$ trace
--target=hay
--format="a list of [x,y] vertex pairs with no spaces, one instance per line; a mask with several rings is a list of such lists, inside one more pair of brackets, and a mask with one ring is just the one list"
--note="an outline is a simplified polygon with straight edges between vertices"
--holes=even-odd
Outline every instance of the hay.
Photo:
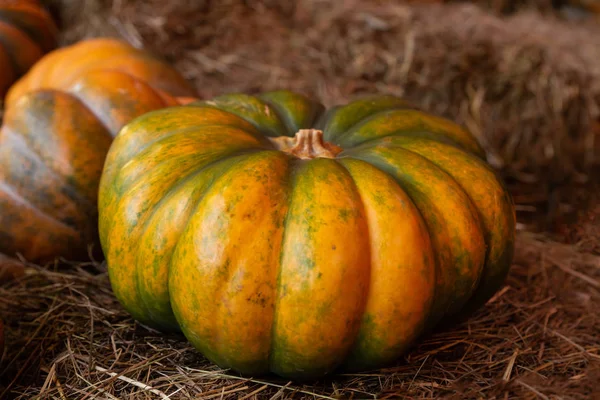
[[[63,43],[70,43],[83,37],[105,34],[123,37],[134,45],[147,48],[174,63],[196,86],[201,97],[208,97],[231,91],[255,92],[279,88],[289,88],[315,96],[329,106],[366,93],[390,93],[403,96],[429,111],[451,118],[468,127],[479,137],[489,154],[489,160],[503,175],[517,196],[520,215],[543,214],[549,217],[538,230],[549,229],[559,216],[573,211],[578,188],[590,180],[594,166],[600,162],[600,24],[590,20],[567,21],[550,12],[521,11],[506,17],[495,15],[473,5],[461,3],[422,5],[415,2],[356,1],[328,1],[306,0],[298,2],[260,1],[145,1],[53,0],[61,3],[65,21],[75,22],[63,26]],[[525,1],[526,7],[517,10],[544,9],[550,2]]]
[[297,398],[397,398],[402,395],[412,398],[535,398],[550,399],[568,393],[568,399],[591,399],[600,394],[600,314],[597,306],[600,301],[600,256],[583,252],[576,247],[553,242],[544,237],[521,232],[512,270],[504,288],[475,316],[461,325],[435,334],[418,344],[405,358],[389,368],[342,376],[301,385],[270,377],[242,378],[234,373],[217,368],[192,349],[181,335],[163,335],[135,323],[122,309],[112,294],[104,266],[96,263],[70,266],[60,273],[36,267],[24,278],[0,288],[0,312],[5,318],[7,329],[7,346],[0,369],[3,382],[17,399],[43,398],[72,399],[96,398],[143,399],[184,399]]

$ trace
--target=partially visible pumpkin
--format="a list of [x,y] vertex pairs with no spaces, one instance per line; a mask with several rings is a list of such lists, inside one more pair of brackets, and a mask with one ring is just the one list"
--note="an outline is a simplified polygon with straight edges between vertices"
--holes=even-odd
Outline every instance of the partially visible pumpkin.
[[57,28],[51,16],[37,0],[0,0],[0,102],[11,84],[29,70],[30,67],[46,53],[54,49],[57,43]]
[[74,86],[75,81],[88,74],[97,71],[117,71],[150,84],[157,93],[165,93],[172,96],[185,97],[194,97],[195,93],[186,79],[167,63],[148,52],[134,47],[123,41],[112,38],[96,38],[82,41],[69,46],[58,49],[48,54],[35,64],[26,75],[12,86],[6,96],[6,102],[8,107],[24,94],[37,89],[52,89],[65,90]]
[[99,190],[99,230],[113,291],[133,317],[160,330],[181,330],[196,348],[220,366],[253,375],[271,371],[288,378],[315,378],[342,368],[352,370],[384,366],[401,356],[425,330],[481,306],[501,287],[512,260],[516,219],[511,197],[484,158],[484,152],[473,136],[453,122],[421,112],[393,96],[370,97],[328,110],[302,95],[282,90],[254,96],[232,94],[189,105],[147,113],[126,125],[113,143],[106,159]]
[[28,261],[45,262],[60,256],[75,259],[87,256],[87,245],[97,243],[97,190],[105,156],[113,138],[126,123],[147,112],[174,105],[186,100],[174,96],[181,95],[193,95],[193,91],[173,68],[146,53],[114,39],[93,39],[49,53],[20,81],[12,88],[7,98],[7,108],[0,134],[0,251],[10,256],[20,252]]

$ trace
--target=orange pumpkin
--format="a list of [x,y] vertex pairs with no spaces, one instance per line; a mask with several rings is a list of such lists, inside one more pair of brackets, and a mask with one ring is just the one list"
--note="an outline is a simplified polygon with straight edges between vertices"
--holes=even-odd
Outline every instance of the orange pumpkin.
[[113,143],[105,163],[99,191],[99,231],[114,294],[136,319],[162,330],[181,330],[195,347],[218,365],[252,375],[274,372],[289,378],[314,378],[345,368],[351,370],[380,367],[397,359],[426,330],[484,304],[503,284],[513,254],[515,215],[511,197],[485,160],[483,151],[471,134],[450,121],[416,110],[392,95],[370,97],[328,110],[318,103],[294,92],[280,91],[251,96],[232,94],[193,104],[148,113],[127,124]]
[[97,243],[97,190],[105,156],[113,138],[126,123],[146,112],[178,104],[186,99],[173,96],[193,96],[193,91],[182,76],[171,67],[147,53],[115,39],[93,39],[51,52],[41,60],[18,82],[12,87],[7,97],[7,108],[0,134],[0,245],[0,251],[10,256],[18,252],[31,261],[44,262],[59,256],[78,258],[87,256],[87,245]]
[[57,29],[51,16],[37,0],[0,0],[0,101],[4,96],[6,91],[13,82],[21,76],[37,61],[46,53],[55,48],[57,41]]

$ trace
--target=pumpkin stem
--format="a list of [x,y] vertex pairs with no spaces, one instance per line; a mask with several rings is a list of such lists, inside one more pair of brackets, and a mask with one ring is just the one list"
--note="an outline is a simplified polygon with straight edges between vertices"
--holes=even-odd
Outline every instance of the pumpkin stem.
[[268,139],[274,144],[276,149],[295,156],[301,159],[328,158],[335,158],[335,156],[344,150],[342,148],[333,144],[323,140],[323,131],[315,129],[301,129],[292,137],[282,136]]

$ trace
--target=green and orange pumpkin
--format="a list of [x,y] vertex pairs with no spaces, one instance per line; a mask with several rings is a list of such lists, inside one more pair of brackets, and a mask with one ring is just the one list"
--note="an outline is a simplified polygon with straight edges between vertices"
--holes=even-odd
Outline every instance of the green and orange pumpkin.
[[45,262],[60,256],[73,259],[87,257],[89,244],[97,243],[97,191],[105,157],[113,138],[126,123],[146,112],[178,104],[194,94],[193,90],[171,66],[147,53],[119,40],[99,38],[87,40],[53,51],[40,60],[28,73],[11,88],[6,98],[6,111],[0,137],[0,251],[10,256],[20,252],[28,261]]
[[57,28],[51,16],[38,0],[0,0],[0,104],[11,84],[28,71],[30,67],[46,53],[54,49],[57,44]]
[[163,331],[181,330],[196,348],[219,366],[254,375],[272,372],[288,378],[316,378],[340,369],[356,370],[387,365],[403,354],[422,334],[441,323],[483,305],[501,286],[512,261],[516,219],[511,196],[484,159],[484,151],[470,133],[451,121],[421,112],[394,96],[370,96],[330,110],[302,95],[283,90],[256,95],[231,94],[204,101],[148,113],[126,125],[111,145],[103,171],[99,193],[99,229],[112,287],[118,299],[135,319]]

